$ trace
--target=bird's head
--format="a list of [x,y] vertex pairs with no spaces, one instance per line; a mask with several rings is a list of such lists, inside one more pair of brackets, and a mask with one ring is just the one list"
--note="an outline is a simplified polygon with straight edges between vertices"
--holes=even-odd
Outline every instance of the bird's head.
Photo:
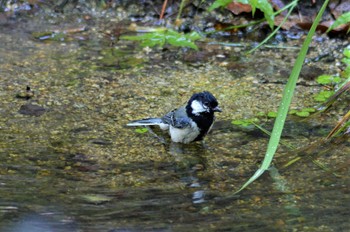
[[218,106],[218,102],[214,96],[209,92],[205,91],[203,92],[193,94],[189,101],[188,102],[187,108],[190,108],[190,112],[195,115],[197,116],[203,113],[207,113],[222,112],[221,108]]

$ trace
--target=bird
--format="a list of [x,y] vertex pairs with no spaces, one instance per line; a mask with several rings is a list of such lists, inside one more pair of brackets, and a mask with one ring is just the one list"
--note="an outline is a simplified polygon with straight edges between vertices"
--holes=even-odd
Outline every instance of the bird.
[[158,125],[163,130],[168,130],[172,141],[176,143],[182,143],[187,144],[196,141],[201,141],[210,130],[215,120],[214,112],[222,112],[217,100],[211,93],[207,91],[196,93],[194,93],[185,105],[171,111],[166,114],[162,117],[154,118],[147,118],[139,120],[134,120],[127,123],[127,126],[145,126]]

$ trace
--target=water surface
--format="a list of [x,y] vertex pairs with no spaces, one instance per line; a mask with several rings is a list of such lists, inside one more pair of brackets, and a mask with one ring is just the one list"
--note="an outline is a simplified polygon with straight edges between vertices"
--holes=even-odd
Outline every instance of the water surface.
[[[0,159],[1,231],[238,231],[349,231],[349,143],[347,139],[321,142],[334,125],[343,111],[341,106],[331,112],[302,120],[291,117],[288,121],[283,139],[299,151],[282,146],[279,150],[273,169],[237,196],[231,196],[255,171],[264,157],[268,137],[256,128],[245,129],[231,125],[230,120],[255,117],[258,113],[276,110],[289,71],[298,50],[293,49],[265,49],[253,55],[244,55],[241,49],[228,46],[202,47],[215,51],[207,62],[196,62],[184,56],[194,52],[175,49],[142,49],[133,43],[122,41],[111,45],[102,32],[107,20],[100,16],[86,22],[65,18],[43,21],[41,16],[34,16],[2,25],[0,33]],[[218,114],[217,123],[203,144],[186,145],[163,144],[150,133],[140,134],[125,126],[128,120],[161,115],[186,102],[192,93],[205,90],[212,91],[225,112]],[[297,87],[293,108],[316,106],[311,97],[322,88],[310,80],[303,80]],[[90,28],[59,41],[39,41],[31,33],[84,27]],[[18,111],[25,105],[41,106],[40,110],[24,114]],[[282,170],[283,165],[299,155],[303,158],[294,165]],[[335,66],[331,63],[316,64],[325,72]],[[25,99],[27,85],[35,95]],[[318,46],[316,41],[310,55],[318,54]],[[299,41],[289,41],[288,46],[299,46]],[[321,163],[329,169],[318,167],[314,161]]]

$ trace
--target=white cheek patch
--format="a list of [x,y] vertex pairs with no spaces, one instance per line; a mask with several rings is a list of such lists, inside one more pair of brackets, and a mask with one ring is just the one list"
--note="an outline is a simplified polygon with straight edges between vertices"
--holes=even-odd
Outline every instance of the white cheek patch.
[[199,101],[195,100],[191,102],[192,113],[195,115],[199,115],[200,113],[208,111],[208,108],[204,108],[204,107]]

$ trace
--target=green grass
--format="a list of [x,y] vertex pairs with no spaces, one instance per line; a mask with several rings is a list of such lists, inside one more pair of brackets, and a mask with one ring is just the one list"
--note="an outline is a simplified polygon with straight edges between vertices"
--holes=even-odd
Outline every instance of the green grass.
[[193,49],[198,50],[198,48],[194,42],[202,37],[197,32],[193,32],[186,34],[177,32],[171,29],[165,28],[149,28],[150,31],[139,35],[131,36],[120,36],[121,39],[137,41],[141,41],[141,46],[146,47],[146,46],[151,47],[158,46],[162,47],[166,44],[169,44],[173,46],[184,47],[188,47]]

